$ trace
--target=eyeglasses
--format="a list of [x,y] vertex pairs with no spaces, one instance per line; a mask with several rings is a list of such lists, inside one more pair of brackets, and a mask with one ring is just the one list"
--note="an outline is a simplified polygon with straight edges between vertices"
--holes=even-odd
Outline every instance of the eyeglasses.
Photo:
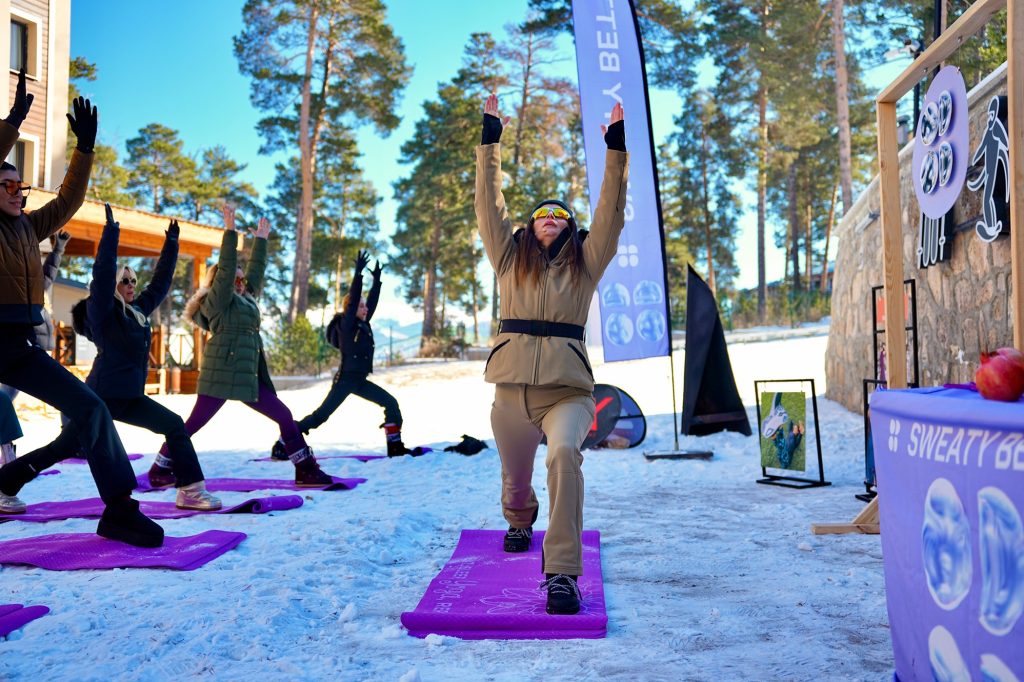
[[26,197],[31,189],[31,185],[24,185],[19,181],[11,179],[7,179],[2,181],[1,181],[6,192],[11,196],[16,196],[19,192],[23,192]]
[[136,278],[131,278],[126,276],[121,279],[121,284],[127,286],[132,285],[130,286],[134,286],[138,283]]
[[532,218],[535,220],[552,214],[556,219],[568,220],[572,215],[566,210],[560,207],[546,206],[542,206],[532,213]]

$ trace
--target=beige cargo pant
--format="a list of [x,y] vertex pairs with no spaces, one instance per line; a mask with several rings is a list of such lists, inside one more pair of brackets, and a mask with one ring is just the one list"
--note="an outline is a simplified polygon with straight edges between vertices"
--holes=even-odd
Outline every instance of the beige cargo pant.
[[531,526],[539,504],[531,482],[536,452],[543,434],[547,437],[547,480],[549,495],[549,520],[543,543],[544,573],[582,575],[582,512],[584,499],[583,458],[580,447],[589,431],[595,414],[595,403],[592,393],[578,388],[553,385],[497,384],[491,414],[492,428],[502,465],[502,507],[505,518],[512,527],[523,528]]

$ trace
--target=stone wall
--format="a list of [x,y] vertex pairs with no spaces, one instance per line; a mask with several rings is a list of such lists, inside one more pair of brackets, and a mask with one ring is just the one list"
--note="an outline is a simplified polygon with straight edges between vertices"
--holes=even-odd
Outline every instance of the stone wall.
[[[918,268],[916,253],[919,224],[919,207],[909,175],[913,144],[900,151],[904,278],[916,280],[917,293],[920,381],[922,386],[972,381],[981,351],[1012,345],[1009,240],[1005,235],[988,245],[976,236],[972,222],[954,236],[951,260],[923,269]],[[837,253],[832,300],[832,319],[826,360],[827,396],[856,412],[862,411],[863,380],[874,376],[870,287],[883,284],[879,183],[877,176],[846,215],[837,230]],[[988,102],[993,95],[1006,94],[1006,64],[970,92],[970,147],[972,155],[983,132]],[[958,226],[981,213],[980,195],[965,188],[954,210]],[[908,352],[908,375],[913,371]]]

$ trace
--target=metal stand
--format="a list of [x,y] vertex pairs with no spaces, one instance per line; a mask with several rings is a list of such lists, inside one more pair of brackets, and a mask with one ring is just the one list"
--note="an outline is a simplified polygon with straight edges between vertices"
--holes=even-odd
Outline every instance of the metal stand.
[[831,482],[825,480],[824,476],[819,423],[815,384],[813,379],[786,379],[782,380],[755,380],[754,385],[758,428],[762,424],[759,384],[797,383],[802,384],[809,383],[811,387],[811,394],[819,476],[817,480],[785,475],[769,474],[764,466],[761,467],[763,478],[757,479],[756,483],[799,489],[803,489],[830,486]]

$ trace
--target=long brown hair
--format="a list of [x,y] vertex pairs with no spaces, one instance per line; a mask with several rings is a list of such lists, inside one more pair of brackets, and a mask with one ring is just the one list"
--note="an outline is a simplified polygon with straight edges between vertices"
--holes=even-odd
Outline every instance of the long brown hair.
[[[533,228],[535,220],[532,216],[518,236],[514,261],[515,279],[518,284],[528,279],[538,285],[546,262],[543,244],[536,238]],[[574,218],[570,216],[568,223],[569,237],[559,253],[566,252],[573,284],[578,283],[580,277],[588,274],[582,251],[582,240]]]

